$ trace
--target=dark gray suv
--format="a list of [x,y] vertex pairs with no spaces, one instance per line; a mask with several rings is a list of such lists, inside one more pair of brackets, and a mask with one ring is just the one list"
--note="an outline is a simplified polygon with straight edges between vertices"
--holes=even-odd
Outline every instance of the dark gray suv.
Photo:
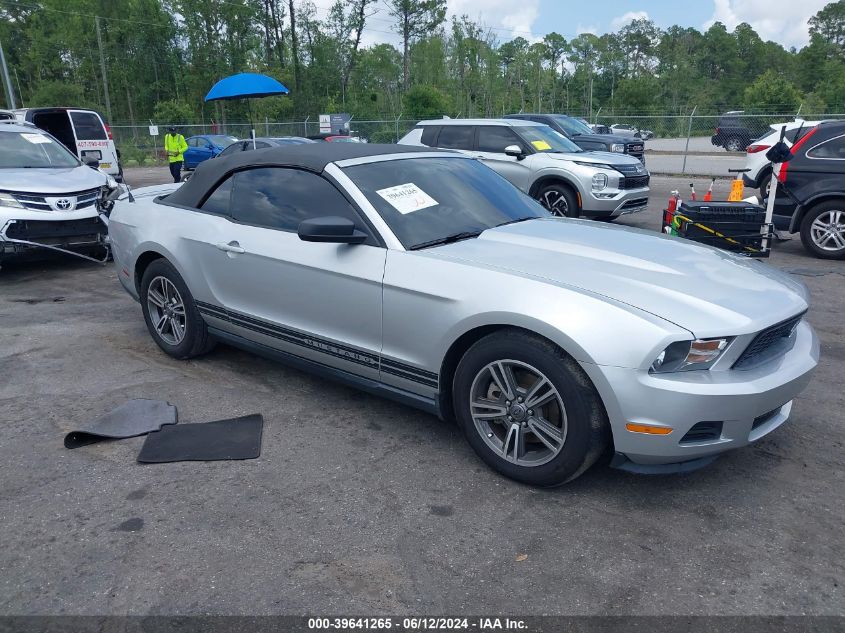
[[643,139],[611,134],[598,134],[582,121],[573,117],[557,114],[547,114],[521,113],[506,115],[505,118],[527,120],[542,123],[562,134],[581,148],[588,151],[602,151],[627,154],[645,163],[644,148],[644,143]]

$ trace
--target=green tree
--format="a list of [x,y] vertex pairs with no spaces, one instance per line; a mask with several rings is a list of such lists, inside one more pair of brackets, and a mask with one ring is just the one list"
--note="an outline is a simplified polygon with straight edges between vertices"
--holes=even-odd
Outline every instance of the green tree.
[[408,90],[404,95],[403,100],[403,114],[411,118],[420,119],[439,117],[451,111],[451,105],[449,97],[436,88],[422,85],[417,85]]
[[446,10],[446,0],[388,0],[389,13],[398,21],[393,27],[402,38],[403,46],[403,86],[406,91],[410,86],[409,66],[409,53],[411,42],[417,38],[421,37],[434,30],[445,20]]
[[157,124],[164,125],[183,125],[192,122],[193,118],[193,113],[191,107],[186,103],[176,100],[167,100],[156,103],[153,113],[153,119]]
[[745,89],[743,100],[744,109],[757,112],[771,112],[780,113],[797,111],[801,101],[801,95],[793,84],[773,70],[767,70],[752,84]]
[[845,53],[845,0],[838,0],[827,5],[813,16],[809,21],[810,30],[810,35],[817,35],[830,44],[838,48],[840,54]]

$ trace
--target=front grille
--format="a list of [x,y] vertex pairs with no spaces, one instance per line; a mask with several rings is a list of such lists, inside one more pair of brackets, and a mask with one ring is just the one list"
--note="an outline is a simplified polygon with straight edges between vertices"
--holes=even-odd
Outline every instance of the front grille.
[[788,343],[796,327],[803,317],[803,313],[764,330],[757,334],[733,365],[734,369],[748,368],[788,351]]
[[623,179],[620,179],[620,189],[631,189],[642,188],[648,186],[650,179],[650,175],[644,175],[640,176],[627,176]]
[[647,206],[648,198],[636,198],[625,201],[620,208],[622,210],[626,210],[639,208]]
[[54,210],[47,201],[47,198],[76,198],[76,206],[68,211],[85,209],[94,205],[99,194],[100,189],[90,189],[82,191],[66,193],[51,193],[47,194],[39,193],[28,193],[10,192],[18,202],[28,209],[39,211],[52,211]]
[[98,217],[77,220],[59,221],[45,221],[19,220],[12,223],[6,232],[7,238],[55,244],[74,242],[83,236],[87,242],[90,237],[106,233],[106,228]]
[[721,437],[723,422],[719,421],[704,421],[696,424],[686,433],[680,441],[680,444],[696,443],[716,440]]

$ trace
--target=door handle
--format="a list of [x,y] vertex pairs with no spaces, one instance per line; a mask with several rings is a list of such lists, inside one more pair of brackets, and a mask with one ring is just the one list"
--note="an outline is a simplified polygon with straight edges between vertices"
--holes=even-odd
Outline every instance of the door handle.
[[240,247],[239,243],[236,241],[232,241],[228,243],[217,243],[216,248],[220,250],[225,252],[241,254],[246,252],[244,248]]

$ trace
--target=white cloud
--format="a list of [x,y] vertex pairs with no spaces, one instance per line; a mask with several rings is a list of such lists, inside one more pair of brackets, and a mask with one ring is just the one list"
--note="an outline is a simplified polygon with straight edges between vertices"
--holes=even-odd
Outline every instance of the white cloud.
[[610,24],[611,31],[617,31],[631,22],[635,20],[643,19],[648,20],[650,15],[645,11],[630,11],[613,19]]
[[576,36],[581,34],[588,33],[594,35],[598,35],[598,27],[594,25],[585,26],[579,23],[576,28]]
[[825,6],[831,0],[714,0],[714,11],[710,20],[703,25],[706,30],[716,21],[724,23],[729,31],[744,21],[750,24],[763,40],[772,40],[786,47],[794,46],[799,47],[807,44],[809,40],[808,28],[808,19]]
[[516,2],[512,0],[448,0],[448,15],[458,17],[465,15],[485,27],[494,28],[494,33],[500,40],[507,40],[520,36],[532,42],[542,39],[542,35],[534,35],[534,24],[538,18],[540,0],[520,0]]

